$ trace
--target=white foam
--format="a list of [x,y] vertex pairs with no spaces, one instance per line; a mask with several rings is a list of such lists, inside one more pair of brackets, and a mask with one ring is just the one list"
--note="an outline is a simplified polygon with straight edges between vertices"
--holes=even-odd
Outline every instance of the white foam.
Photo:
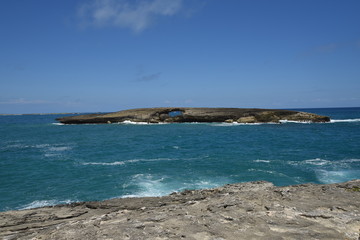
[[125,120],[125,121],[117,123],[118,124],[123,124],[138,125],[156,125],[163,124],[167,124],[169,123],[161,122],[157,123],[141,122],[136,122],[128,120]]
[[139,190],[136,192],[122,196],[120,196],[124,198],[135,197],[147,197],[162,196],[167,195],[174,192],[182,191],[186,189],[204,189],[217,187],[225,184],[229,182],[229,179],[224,178],[208,179],[199,179],[194,181],[186,182],[178,182],[173,180],[166,176],[155,176],[151,174],[136,174],[131,179],[130,183],[122,185],[125,189],[132,186],[136,186]]
[[132,181],[128,184],[124,184],[123,187],[128,187],[129,185],[133,185],[138,186],[139,190],[133,194],[129,194],[121,197],[127,198],[132,197],[148,197],[161,196],[166,195],[174,191],[167,186],[167,185],[163,183],[165,177],[156,177],[150,174],[137,174],[132,177]]
[[288,164],[296,166],[297,165],[311,165],[315,167],[316,166],[333,167],[349,168],[352,163],[355,163],[360,162],[360,159],[350,159],[336,160],[332,160],[334,161],[318,158],[314,158],[316,159],[309,159],[301,161],[289,161],[287,162]]
[[280,123],[296,123],[305,124],[309,124],[313,122],[309,121],[301,121],[287,120],[279,120]]
[[351,122],[360,122],[360,118],[356,119],[332,119],[331,118],[330,123],[336,123]]
[[205,180],[199,180],[193,183],[187,184],[187,187],[181,189],[181,190],[185,190],[187,188],[193,189],[191,188],[200,189],[206,189],[218,187],[223,185],[229,182],[228,179],[215,179],[218,181],[207,180],[203,179]]
[[33,147],[41,149],[50,147],[50,144],[37,144],[30,147]]
[[317,172],[316,170],[316,175],[319,181],[326,184],[332,183],[336,183],[343,182],[355,179],[358,179],[360,176],[360,170],[342,170],[332,171],[322,170],[318,170]]
[[125,163],[125,161],[118,161],[109,163],[104,162],[106,163],[98,162],[86,162],[80,164],[84,165],[98,165],[109,166],[120,165],[124,165]]
[[60,126],[61,125],[66,125],[63,123],[52,123],[52,125],[56,125]]
[[174,158],[156,158],[154,159],[133,159],[121,161],[109,162],[83,162],[79,164],[84,165],[98,165],[109,166],[120,165],[124,165],[128,163],[145,162],[163,161],[169,161],[178,160]]
[[342,161],[348,163],[360,162],[360,159],[347,159],[345,160]]
[[248,125],[252,126],[250,125],[254,125],[271,124],[277,124],[275,123],[239,123],[235,122],[231,123],[226,123],[222,122],[224,123],[208,123],[209,126],[222,127],[240,126]]
[[314,159],[305,160],[304,163],[314,165],[320,166],[325,165],[331,164],[332,163],[331,161],[318,158]]
[[75,201],[69,200],[60,201],[56,200],[38,200],[34,201],[21,207],[20,206],[20,210],[22,210],[36,208],[48,206],[52,206],[62,204],[68,204],[73,202]]
[[44,156],[47,157],[61,156],[64,152],[71,150],[73,148],[70,146],[63,146],[59,144],[52,145],[46,144],[42,144],[45,145],[37,148],[40,148],[43,153],[44,151]]
[[73,149],[69,146],[52,146],[54,147],[49,147],[49,149],[47,150],[51,151],[58,152],[70,150]]
[[271,161],[269,160],[255,160],[252,162],[258,162],[269,163]]
[[129,120],[125,120],[125,121],[119,123],[122,124],[127,124],[142,125],[147,125],[150,123],[146,122],[134,122]]

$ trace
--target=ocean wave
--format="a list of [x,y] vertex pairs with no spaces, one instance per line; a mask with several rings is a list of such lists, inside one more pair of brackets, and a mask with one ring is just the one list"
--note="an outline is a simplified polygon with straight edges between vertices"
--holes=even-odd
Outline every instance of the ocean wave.
[[123,161],[118,161],[109,163],[95,162],[84,162],[80,164],[82,165],[97,165],[110,166],[119,165],[123,165],[127,162]]
[[360,162],[360,159],[351,159],[333,160],[329,160],[320,158],[317,158],[313,159],[308,159],[300,161],[288,161],[287,163],[291,165],[305,165],[322,166],[327,167],[325,166],[342,167],[348,167],[350,163],[351,164]]
[[73,148],[69,146],[52,146],[47,149],[50,151],[58,152],[70,150]]
[[124,120],[126,121],[115,123],[118,124],[123,124],[138,125],[154,125],[165,124],[169,124],[167,123],[161,122],[157,123],[141,122],[136,122],[128,120]]
[[24,205],[19,208],[19,210],[24,210],[28,209],[37,208],[48,206],[52,206],[62,204],[69,204],[76,201],[70,200],[61,200],[63,201],[55,200],[37,200],[25,205]]
[[301,121],[287,120],[279,120],[279,122],[284,124],[285,123],[293,123],[306,124],[310,124],[314,122],[309,121]]
[[175,158],[155,158],[153,159],[133,159],[120,161],[110,162],[83,162],[79,164],[84,165],[98,165],[109,166],[120,165],[124,165],[128,163],[145,162],[163,161],[169,161],[178,160]]
[[72,149],[72,146],[68,144],[60,144],[62,143],[56,144],[46,144],[48,143],[42,144],[36,144],[18,143],[10,143],[6,145],[2,148],[9,149],[19,149],[17,150],[26,149],[37,149],[46,153],[52,152],[60,152],[67,151]]
[[276,123],[239,123],[235,122],[231,123],[226,123],[222,122],[224,123],[207,123],[207,125],[217,127],[224,127],[241,126],[252,126],[261,125],[268,124],[266,125],[278,124]]
[[319,158],[310,159],[299,161],[288,161],[287,163],[296,167],[300,167],[303,170],[316,173],[315,175],[319,182],[324,183],[335,183],[348,181],[354,179],[360,178],[360,170],[358,170],[360,161],[360,159],[350,159],[334,160],[330,160]]
[[64,123],[63,123],[52,123],[52,125],[58,125],[56,126],[65,125]]
[[180,182],[172,180],[169,176],[160,176],[149,174],[137,174],[133,175],[129,183],[123,185],[123,189],[135,187],[139,190],[132,193],[121,196],[122,198],[139,197],[149,197],[162,196],[170,194],[170,193],[183,191],[187,189],[205,189],[218,187],[230,182],[228,178],[216,178],[212,179],[202,178],[190,181]]
[[360,176],[360,170],[328,170],[320,169],[316,171],[316,176],[321,183],[325,183],[326,184],[343,182],[355,179],[358,179]]
[[253,172],[261,172],[277,176],[280,176],[290,178],[289,176],[280,172],[268,170],[259,169],[251,168],[246,171]]
[[129,183],[125,184],[123,184],[123,188],[134,187],[138,189],[138,190],[131,194],[127,194],[120,197],[126,198],[133,197],[153,197],[166,195],[174,191],[168,186],[170,185],[163,183],[163,182],[166,177],[167,176],[160,176],[162,177],[151,175],[153,174],[137,174],[133,175]]
[[313,165],[321,166],[331,164],[332,162],[328,160],[317,158],[315,159],[304,160],[304,163],[308,164]]
[[331,118],[330,123],[342,123],[346,122],[344,123],[356,122],[360,122],[360,121],[359,117],[358,119],[332,119]]
[[265,163],[270,163],[270,160],[263,160],[257,159],[259,160],[253,160],[253,162],[257,162],[260,163],[258,162]]

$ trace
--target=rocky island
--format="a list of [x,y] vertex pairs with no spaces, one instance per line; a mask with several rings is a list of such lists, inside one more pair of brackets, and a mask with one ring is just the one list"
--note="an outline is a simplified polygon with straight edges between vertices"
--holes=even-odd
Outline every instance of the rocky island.
[[303,112],[286,110],[262,109],[232,108],[142,108],[140,109],[133,109],[110,113],[80,115],[67,117],[57,118],[58,121],[65,124],[84,124],[95,123],[99,124],[110,123],[117,123],[127,121],[139,122],[158,123],[204,122],[253,123],[269,123],[271,122],[278,123],[282,121],[295,121],[318,122],[329,122],[330,118],[326,116],[322,116],[315,114]]
[[0,212],[0,239],[86,239],[90,240],[94,239],[158,239],[220,240],[259,239],[309,239],[358,240],[360,231],[360,179],[347,182],[327,185],[307,184],[281,187],[277,187],[269,182],[251,182],[226,185],[218,188],[201,190],[188,190],[171,194],[163,197],[132,198],[114,199],[99,202],[82,202],[27,210]]

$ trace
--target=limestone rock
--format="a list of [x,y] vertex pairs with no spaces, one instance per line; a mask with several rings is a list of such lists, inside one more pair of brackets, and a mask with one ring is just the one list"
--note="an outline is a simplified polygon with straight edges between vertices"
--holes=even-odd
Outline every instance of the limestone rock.
[[167,122],[230,122],[236,120],[242,123],[250,123],[278,122],[282,120],[307,121],[312,122],[326,122],[330,121],[330,118],[326,116],[322,116],[310,113],[301,112],[286,110],[256,109],[236,108],[144,108],[142,109],[131,109],[112,113],[100,114],[89,114],[58,118],[57,120],[65,124],[103,123],[116,123],[125,121],[144,122],[152,122],[156,123]]
[[241,117],[236,121],[239,123],[256,123],[257,121],[255,117],[253,116],[250,116],[246,117]]
[[67,239],[176,239],[225,239],[230,240],[251,239],[337,239],[358,240],[360,231],[360,180],[354,180],[350,182],[326,185],[306,184],[282,187],[276,187],[268,182],[252,182],[226,185],[218,188],[201,190],[189,190],[162,197],[113,199],[100,202],[84,202],[18,211],[0,212],[0,239],[54,239],[58,240]]

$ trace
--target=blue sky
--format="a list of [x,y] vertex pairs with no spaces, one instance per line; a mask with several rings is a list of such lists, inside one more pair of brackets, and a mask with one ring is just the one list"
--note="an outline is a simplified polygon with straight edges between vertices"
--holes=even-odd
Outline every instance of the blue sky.
[[343,107],[360,107],[360,0],[354,0],[214,0],[103,0],[67,0],[59,1],[37,0],[15,0],[11,1],[0,1],[0,113],[35,113],[116,111],[129,108],[171,106],[194,107],[242,107],[275,108]]

